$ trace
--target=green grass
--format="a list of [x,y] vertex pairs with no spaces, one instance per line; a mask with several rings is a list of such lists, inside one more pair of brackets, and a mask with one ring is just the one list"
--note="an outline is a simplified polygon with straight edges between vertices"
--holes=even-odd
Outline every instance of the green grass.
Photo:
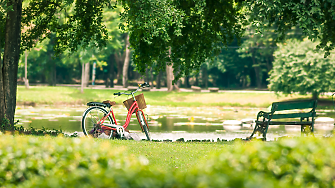
[[[194,166],[202,160],[204,160],[208,157],[210,153],[215,152],[219,152],[223,151],[227,147],[232,147],[232,142],[220,142],[200,143],[178,142],[151,142],[143,141],[139,142],[131,140],[114,140],[110,141],[113,146],[120,147],[125,147],[128,154],[133,155],[137,157],[142,156],[146,157],[149,161],[150,167],[158,169],[165,171],[165,170],[169,171],[174,170],[187,171],[189,168]],[[97,140],[98,142],[101,140]]]
[[[117,140],[95,139],[86,137],[78,138],[70,138],[59,136],[60,137],[21,135],[17,135],[12,138],[21,143],[18,145],[30,145],[25,141],[32,139],[39,143],[62,142],[76,142],[72,139],[80,139],[83,144],[87,143],[87,147],[91,145],[99,145],[100,147],[97,151],[105,150],[103,151],[114,153],[123,153],[127,156],[138,158],[142,156],[148,159],[150,168],[165,171],[172,171],[176,170],[181,171],[185,171],[197,165],[201,161],[205,161],[206,157],[210,156],[210,153],[223,151],[223,150],[233,146],[234,141],[226,142],[185,142],[153,142],[145,141],[123,140]],[[5,138],[12,137],[9,135],[4,135],[0,131],[0,140],[6,140]],[[13,144],[12,140],[8,139],[2,144]],[[90,152],[95,152],[93,147]]]
[[[268,107],[272,102],[289,100],[310,98],[310,95],[298,95],[296,94],[287,96],[283,95],[277,95],[273,93],[244,93],[238,92],[234,93],[230,92],[218,93],[205,93],[183,92],[173,92],[152,91],[148,92],[143,92],[146,100],[146,103],[152,105],[175,106],[184,106],[188,107],[195,106],[224,106],[247,107]],[[18,91],[17,100],[18,104],[27,104],[31,103],[40,104],[52,104],[56,105],[61,104],[85,104],[91,101],[96,101],[100,102],[106,100],[111,100],[116,102],[121,105],[123,101],[127,99],[126,95],[115,98],[114,97],[113,93],[121,91],[120,90],[102,89],[85,89],[83,94],[80,92],[79,88],[67,87],[51,87],[41,86],[31,87],[28,91],[22,86],[18,86]],[[330,97],[325,97],[323,98],[329,101]]]

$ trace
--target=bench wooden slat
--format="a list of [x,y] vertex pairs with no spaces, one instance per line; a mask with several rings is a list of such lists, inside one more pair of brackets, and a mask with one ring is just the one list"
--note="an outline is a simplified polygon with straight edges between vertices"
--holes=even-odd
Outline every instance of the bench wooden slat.
[[[296,122],[292,122],[278,121],[271,121],[270,120],[269,125],[310,125],[314,122],[310,121]],[[262,125],[265,125],[267,122],[256,121],[255,123]]]
[[313,116],[313,112],[309,112],[305,113],[298,113],[282,114],[273,114],[271,118],[272,119],[278,119],[293,118],[304,118],[311,117]]
[[276,102],[272,104],[272,108],[271,111],[277,111],[288,110],[299,109],[316,108],[316,100],[305,100],[303,101],[282,102]]

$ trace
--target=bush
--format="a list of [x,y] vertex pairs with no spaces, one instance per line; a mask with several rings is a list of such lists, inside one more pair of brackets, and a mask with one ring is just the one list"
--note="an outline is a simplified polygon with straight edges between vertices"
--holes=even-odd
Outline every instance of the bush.
[[2,185],[24,187],[258,187],[335,187],[335,159],[335,138],[318,138],[308,137],[283,139],[275,142],[247,142],[235,143],[233,147],[226,147],[225,152],[219,153],[214,153],[202,161],[199,161],[197,166],[186,172],[178,171],[165,171],[161,169],[151,169],[146,158],[125,154],[124,149],[111,146],[113,141],[98,141],[90,139],[68,138],[58,138],[14,137],[6,136],[0,136],[0,151],[0,176]]
[[26,129],[22,126],[15,126],[15,124],[19,122],[20,121],[18,121],[12,125],[9,120],[5,115],[0,124],[0,133],[5,133],[30,135],[41,136],[49,135],[50,136],[54,136],[63,135],[71,137],[76,137],[78,136],[74,134],[72,135],[67,135],[62,132],[62,130],[58,130],[54,129],[52,130],[48,130],[43,127],[41,127],[43,128],[38,130],[32,127],[28,129]]
[[[0,187],[4,185],[17,185],[28,180],[33,180],[37,178],[50,178],[66,176],[72,177],[76,177],[76,173],[86,174],[88,179],[92,175],[101,173],[106,171],[110,172],[117,171],[121,169],[127,169],[135,166],[141,168],[143,161],[137,159],[131,156],[125,155],[124,148],[119,148],[113,147],[109,141],[97,142],[92,139],[86,138],[73,138],[51,137],[18,136],[2,135],[0,137]],[[93,179],[91,183],[96,183]]]
[[257,142],[237,145],[231,148],[227,148],[227,152],[214,154],[205,163],[201,164],[189,175],[193,180],[192,184],[203,184],[209,187],[216,187],[220,185],[223,187],[335,187],[335,162],[334,158],[335,154],[335,138],[329,138],[301,137],[303,138],[287,138],[274,142]]

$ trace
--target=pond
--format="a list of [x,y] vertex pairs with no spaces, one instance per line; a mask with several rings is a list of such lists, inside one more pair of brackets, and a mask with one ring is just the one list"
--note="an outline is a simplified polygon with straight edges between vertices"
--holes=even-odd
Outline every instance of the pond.
[[[257,108],[225,107],[179,107],[149,106],[144,111],[148,116],[148,122],[150,129],[152,139],[157,140],[175,140],[181,138],[188,140],[207,140],[216,141],[217,139],[224,140],[231,140],[237,138],[245,138],[251,134],[253,129],[253,125],[251,121],[256,118],[257,114],[260,110],[268,111],[268,109]],[[38,129],[44,127],[47,129],[61,129],[67,133],[71,133],[76,132],[80,135],[82,131],[81,128],[81,121],[82,115],[87,106],[68,106],[58,107],[43,105],[45,106],[31,107],[22,106],[17,108],[15,118],[19,121],[18,125],[21,125],[26,128],[32,127]],[[300,135],[300,126],[295,126],[295,129],[285,126],[271,126],[268,131],[267,140],[273,140],[278,137],[283,136],[295,136]],[[116,117],[118,125],[124,125],[127,113],[126,108],[122,106],[113,107]],[[130,132],[136,132],[141,138],[145,138],[145,134],[141,133],[135,114],[131,120],[129,127]],[[333,110],[319,110],[317,113],[319,117],[328,117],[335,118],[335,114]],[[326,130],[321,130],[316,128],[316,135],[330,135],[334,126],[330,125]]]

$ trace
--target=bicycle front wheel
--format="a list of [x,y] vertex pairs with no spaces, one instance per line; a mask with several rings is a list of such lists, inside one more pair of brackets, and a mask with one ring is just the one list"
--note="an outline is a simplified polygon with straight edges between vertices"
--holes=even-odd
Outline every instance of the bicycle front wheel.
[[109,124],[113,124],[113,120],[110,115],[109,116],[107,110],[101,107],[97,106],[95,106],[88,108],[84,113],[82,119],[82,127],[83,133],[87,136],[91,136],[95,138],[96,138],[103,134],[103,133],[107,135],[108,136],[109,136],[113,133],[109,130],[104,130],[100,127],[102,126],[98,124],[101,119],[106,116],[108,115],[108,117],[105,119],[104,123]]
[[137,113],[138,117],[138,120],[141,125],[143,128],[143,130],[147,138],[147,140],[151,141],[150,140],[150,136],[147,122],[144,116],[142,111],[138,111]]

